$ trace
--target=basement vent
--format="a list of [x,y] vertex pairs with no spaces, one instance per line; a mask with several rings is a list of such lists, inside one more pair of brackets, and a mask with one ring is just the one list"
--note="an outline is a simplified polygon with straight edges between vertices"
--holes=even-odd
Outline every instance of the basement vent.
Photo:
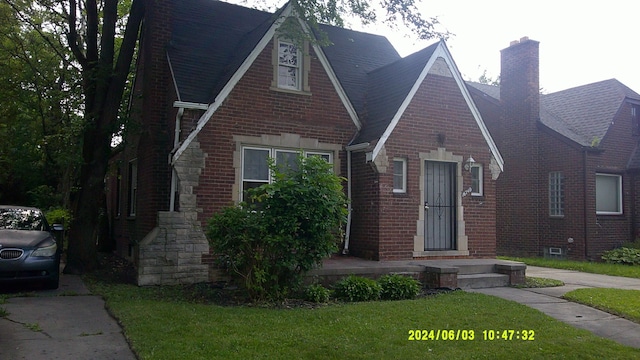
[[556,247],[550,247],[549,250],[549,254],[552,255],[562,255],[562,248]]
[[558,247],[544,247],[543,250],[544,258],[561,259],[565,259],[567,254],[567,250],[566,248]]

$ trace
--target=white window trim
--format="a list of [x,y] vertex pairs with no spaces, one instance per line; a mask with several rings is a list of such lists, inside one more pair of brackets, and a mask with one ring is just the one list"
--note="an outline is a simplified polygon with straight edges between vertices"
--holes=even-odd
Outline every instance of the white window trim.
[[310,95],[309,76],[308,76],[310,65],[309,46],[307,41],[305,41],[301,48],[298,48],[298,78],[297,85],[294,87],[280,85],[279,80],[279,53],[280,43],[291,44],[294,42],[283,39],[275,39],[273,49],[273,53],[272,57],[273,61],[273,77],[271,87],[272,90],[301,94]]
[[[406,193],[407,191],[407,160],[403,158],[394,158],[393,160],[394,164],[393,169],[393,175],[394,179],[393,184],[393,193]],[[402,164],[402,187],[400,188],[396,188],[395,185],[395,162],[401,162]]]
[[[623,214],[623,205],[622,182],[622,175],[616,174],[596,173],[596,178],[599,176],[603,176],[616,177],[618,180],[618,195],[617,193],[618,199],[618,211],[597,211],[597,199],[596,202],[596,215],[619,215]],[[597,185],[596,187],[596,193],[597,191]]]
[[[475,193],[472,189],[471,195],[474,196],[483,196],[483,185],[484,181],[483,166],[480,164],[475,164],[471,165],[471,168],[478,168],[478,191],[476,192]],[[473,174],[472,176],[472,181],[473,179]]]
[[[246,145],[242,145],[241,155],[242,159],[240,169],[241,169],[240,186],[240,201],[244,201],[244,191],[243,184],[245,181],[256,182],[263,182],[266,184],[271,183],[273,180],[272,172],[269,170],[268,181],[251,179],[245,179],[244,171],[245,153],[245,149],[265,150],[269,151],[269,158],[275,159],[277,155],[276,154],[280,152],[293,153],[300,153],[301,151],[300,149],[296,149],[277,147],[260,146]],[[321,151],[310,151],[302,150],[303,156],[307,157],[309,156],[316,155],[329,156],[329,163],[333,164],[333,153],[328,151],[327,152]]]
[[[564,174],[560,171],[553,171],[549,172],[548,181],[548,190],[549,212],[549,216],[559,218],[564,216]],[[553,213],[554,207],[552,207],[552,191],[551,187],[552,183],[552,178],[554,176],[559,176],[559,178],[553,179],[555,181],[560,181],[559,188],[559,194],[556,194],[560,197],[558,200],[560,208],[558,209],[560,213]]]

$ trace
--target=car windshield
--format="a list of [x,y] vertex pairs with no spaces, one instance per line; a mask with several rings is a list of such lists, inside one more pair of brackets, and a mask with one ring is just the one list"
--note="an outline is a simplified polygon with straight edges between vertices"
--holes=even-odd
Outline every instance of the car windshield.
[[0,211],[0,229],[19,230],[38,230],[42,231],[45,230],[45,224],[44,217],[41,211],[35,209],[3,208]]

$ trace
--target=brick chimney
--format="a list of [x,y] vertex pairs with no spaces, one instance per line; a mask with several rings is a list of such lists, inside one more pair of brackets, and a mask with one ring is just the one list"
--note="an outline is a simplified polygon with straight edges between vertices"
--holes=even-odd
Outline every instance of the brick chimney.
[[500,97],[502,106],[501,131],[502,140],[500,150],[505,161],[504,172],[498,180],[499,194],[497,198],[497,248],[499,256],[505,254],[524,256],[534,256],[538,254],[539,246],[539,212],[542,194],[540,188],[541,181],[539,157],[538,155],[539,143],[538,123],[540,112],[539,79],[539,42],[524,37],[511,43],[509,47],[501,51]]
[[508,112],[525,121],[529,121],[536,122],[539,118],[539,42],[531,40],[527,37],[524,37],[519,40],[512,41],[509,47],[501,51],[501,61],[500,94],[502,103],[508,110]]

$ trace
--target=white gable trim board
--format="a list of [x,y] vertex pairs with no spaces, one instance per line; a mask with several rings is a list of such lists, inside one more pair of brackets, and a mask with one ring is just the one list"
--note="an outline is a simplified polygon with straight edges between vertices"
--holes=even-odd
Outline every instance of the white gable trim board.
[[[200,118],[195,128],[181,144],[173,154],[170,161],[172,165],[176,162],[207,123],[252,65],[257,58],[271,41],[275,35],[276,31],[287,17],[292,15],[292,7],[288,4],[280,16],[272,25],[241,65]],[[342,102],[358,130],[360,130],[362,126],[356,112],[339,82],[324,53],[319,46],[313,45],[319,60],[329,77]],[[298,19],[304,27],[306,32],[310,32],[308,27],[298,16]]]
[[440,41],[437,47],[426,64],[419,76],[383,134],[372,151],[370,157],[368,153],[367,160],[374,161],[384,146],[389,137],[395,128],[429,72],[438,58],[442,58],[448,66],[476,122],[479,127],[484,138],[488,145],[493,156],[496,160],[501,172],[503,169],[504,161],[483,120],[465,85],[461,75],[457,68],[449,51],[448,50],[444,41]]

